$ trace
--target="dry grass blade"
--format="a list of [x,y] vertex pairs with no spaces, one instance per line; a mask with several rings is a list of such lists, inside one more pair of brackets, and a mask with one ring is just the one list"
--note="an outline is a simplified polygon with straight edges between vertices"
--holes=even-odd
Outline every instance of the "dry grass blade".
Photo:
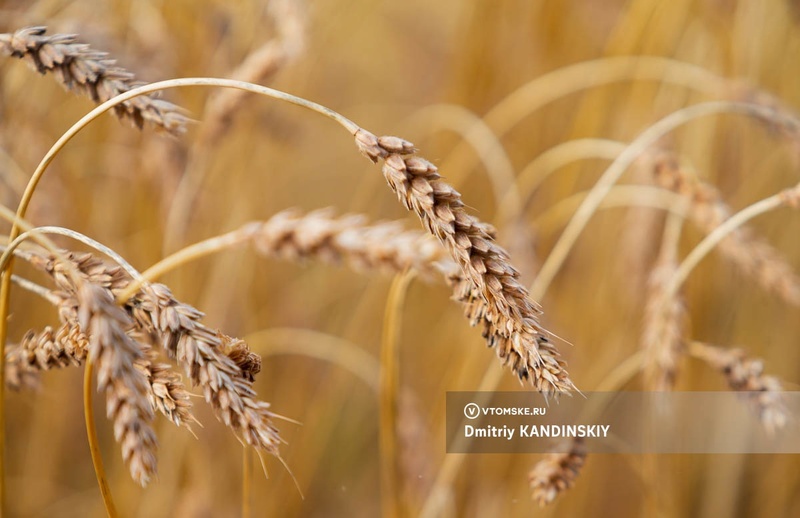
[[[0,50],[7,55],[23,59],[34,69],[40,73],[52,73],[65,88],[86,96],[100,104],[139,85],[132,73],[115,65],[116,61],[109,58],[107,53],[98,51],[85,44],[78,43],[75,35],[59,34],[45,35],[46,27],[27,27],[12,33],[0,34]],[[189,121],[181,108],[169,102],[148,96],[140,96],[115,107],[115,112],[118,117],[128,120],[140,128],[147,122],[172,134],[178,135],[184,132]]]
[[[719,243],[717,248],[722,255],[744,273],[753,278],[766,290],[775,294],[794,306],[800,306],[800,279],[780,252],[758,237],[749,228],[738,228]],[[704,232],[710,233],[731,216],[732,212],[716,188],[699,180],[684,169],[673,155],[665,153],[655,161],[653,172],[656,180],[659,185],[685,197],[690,203],[690,217]],[[786,205],[790,205],[791,190],[786,190]]]
[[704,361],[714,369],[722,373],[731,389],[737,391],[748,392],[747,398],[763,426],[768,433],[773,433],[783,428],[788,423],[788,410],[781,394],[782,388],[780,380],[776,377],[764,374],[764,365],[762,360],[750,357],[743,349],[729,349],[693,341],[690,345],[690,351],[692,355]]
[[585,462],[587,453],[582,439],[577,438],[571,441],[569,452],[561,453],[553,453],[549,454],[535,465],[529,474],[529,484],[532,491],[532,497],[539,505],[543,507],[553,502],[558,495],[574,486],[576,480]]
[[461,269],[468,289],[462,290],[462,294],[468,303],[474,300],[484,303],[480,317],[486,324],[485,332],[489,345],[495,347],[497,354],[503,363],[511,368],[520,380],[529,380],[536,389],[546,394],[556,394],[573,390],[574,386],[556,349],[548,340],[549,333],[539,324],[538,317],[542,310],[528,297],[528,291],[519,281],[519,271],[511,264],[507,252],[496,244],[494,228],[466,213],[460,194],[451,186],[441,180],[436,167],[427,160],[413,155],[415,149],[411,143],[396,137],[377,137],[361,129],[354,134],[359,151],[375,163],[382,158],[384,176],[402,204],[419,217],[426,229],[443,243]]

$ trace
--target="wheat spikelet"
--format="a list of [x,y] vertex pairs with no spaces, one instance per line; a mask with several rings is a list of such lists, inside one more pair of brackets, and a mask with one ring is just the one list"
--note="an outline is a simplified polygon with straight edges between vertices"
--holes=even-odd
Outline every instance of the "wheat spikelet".
[[158,362],[159,355],[144,338],[144,334],[134,330],[128,335],[141,337],[138,341],[144,355],[135,362],[136,368],[145,376],[149,384],[148,398],[153,409],[157,410],[177,426],[187,428],[191,433],[192,429],[190,424],[198,422],[191,412],[192,405],[189,393],[186,389],[179,374],[175,373],[168,364]]
[[280,438],[271,420],[276,416],[269,409],[271,405],[257,399],[250,378],[252,373],[243,371],[236,362],[226,354],[224,341],[219,333],[201,324],[202,313],[190,306],[177,301],[166,286],[158,284],[144,286],[131,302],[135,319],[146,331],[155,333],[160,337],[162,347],[183,366],[193,383],[202,387],[206,401],[211,405],[219,419],[234,431],[243,442],[277,456]]
[[[780,252],[758,237],[749,228],[739,228],[720,242],[717,248],[722,255],[745,274],[755,279],[764,289],[777,295],[787,302],[795,306],[800,306],[800,279]],[[686,198],[690,203],[690,217],[704,232],[709,233],[730,217],[731,211],[716,188],[693,177],[678,163],[674,156],[663,154],[655,163],[653,171],[658,184]],[[791,206],[792,192],[790,188],[784,192],[785,203]]]
[[6,386],[15,390],[36,388],[38,381],[38,372],[51,369],[82,365],[88,351],[88,342],[85,336],[76,325],[63,324],[56,330],[49,326],[37,334],[32,329],[26,333],[19,345],[10,347],[6,353]]
[[752,358],[742,349],[729,349],[696,342],[692,342],[690,350],[692,355],[703,360],[713,368],[723,374],[730,388],[736,391],[749,392],[748,400],[758,416],[760,421],[769,434],[783,428],[788,420],[788,412],[781,394],[782,388],[780,380],[776,377],[764,374],[764,366],[763,361],[757,358]]
[[796,153],[800,154],[800,120],[795,111],[779,98],[772,94],[748,84],[741,82],[731,84],[728,95],[732,99],[750,103],[769,110],[768,116],[760,116],[758,120],[762,122],[770,132],[787,140],[793,145]]
[[529,473],[529,485],[532,490],[532,497],[539,505],[543,507],[553,502],[559,494],[573,487],[585,462],[587,455],[583,439],[577,438],[572,440],[569,451],[562,453],[551,453],[537,463]]
[[558,352],[547,339],[548,333],[539,323],[540,307],[529,298],[527,289],[519,282],[519,271],[511,265],[507,252],[495,243],[495,230],[490,226],[467,214],[459,192],[441,179],[435,166],[426,160],[413,155],[415,149],[411,143],[396,137],[377,137],[362,129],[355,133],[356,145],[362,153],[373,162],[383,159],[383,173],[389,185],[403,205],[418,216],[426,229],[443,243],[461,269],[470,289],[463,292],[467,299],[483,299],[482,317],[487,327],[485,331],[489,345],[496,348],[497,355],[505,365],[509,366],[521,380],[529,380],[536,389],[546,394],[566,392],[574,388]]
[[[76,42],[76,35],[58,34],[47,36],[45,27],[27,27],[12,33],[0,34],[0,50],[7,55],[23,59],[40,74],[52,73],[65,88],[90,98],[97,103],[104,102],[139,85],[131,72],[117,66],[115,60],[109,58],[107,53],[94,50],[90,46]],[[140,129],[146,121],[174,135],[183,133],[189,120],[178,106],[163,100],[144,95],[128,100],[114,108],[117,117],[129,120]]]
[[79,301],[78,317],[81,328],[86,330],[89,338],[89,357],[97,367],[97,389],[106,395],[107,417],[114,422],[114,437],[121,446],[123,457],[134,480],[144,486],[156,472],[156,460],[157,440],[151,425],[154,415],[148,396],[147,378],[134,366],[144,355],[140,346],[125,331],[133,326],[132,320],[124,310],[117,306],[108,290],[87,282],[78,287],[76,295]]

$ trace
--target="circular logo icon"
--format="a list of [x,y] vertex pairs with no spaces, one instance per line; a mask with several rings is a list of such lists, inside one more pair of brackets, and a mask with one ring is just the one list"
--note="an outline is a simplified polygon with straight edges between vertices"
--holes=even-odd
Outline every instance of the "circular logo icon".
[[468,403],[464,408],[464,415],[469,419],[477,419],[480,415],[480,406],[474,403]]

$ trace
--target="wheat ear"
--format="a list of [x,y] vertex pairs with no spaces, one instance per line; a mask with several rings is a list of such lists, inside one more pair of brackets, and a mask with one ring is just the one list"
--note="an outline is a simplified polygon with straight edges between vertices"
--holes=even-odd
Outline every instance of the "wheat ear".
[[[7,55],[23,59],[40,74],[52,73],[65,88],[90,98],[97,103],[104,102],[139,85],[132,73],[116,65],[116,61],[109,58],[107,53],[94,50],[88,44],[78,43],[75,35],[63,34],[45,35],[46,27],[27,27],[12,33],[0,34],[0,50]],[[149,96],[138,96],[115,107],[115,114],[119,117],[130,121],[140,128],[147,122],[172,134],[178,135],[184,132],[189,121],[181,108],[169,102]]]
[[[721,241],[717,248],[722,255],[744,273],[753,278],[766,290],[775,294],[794,306],[800,306],[800,278],[779,251],[758,237],[749,228],[738,228]],[[655,161],[653,172],[658,184],[686,198],[689,202],[690,217],[697,226],[707,233],[711,232],[731,216],[732,212],[715,187],[699,180],[682,167],[673,155],[665,153]]]
[[556,349],[548,340],[549,333],[539,324],[540,307],[528,297],[528,291],[519,281],[519,272],[511,263],[506,251],[496,244],[494,228],[466,213],[460,194],[451,186],[441,179],[436,167],[428,161],[414,155],[415,149],[411,143],[396,137],[378,137],[360,128],[355,134],[356,146],[373,163],[383,159],[383,173],[390,187],[404,206],[418,216],[426,229],[440,240],[461,270],[468,287],[462,293],[468,302],[472,299],[484,301],[481,318],[486,324],[485,334],[490,346],[495,347],[498,357],[522,380],[529,380],[536,389],[545,394],[555,394],[569,391],[575,388]]
[[768,434],[783,428],[788,421],[788,410],[781,394],[782,388],[780,380],[776,377],[764,374],[764,365],[761,359],[751,357],[742,349],[729,349],[693,341],[690,345],[690,353],[697,358],[701,359],[724,376],[731,389],[748,393],[748,400]]
[[669,294],[665,289],[677,269],[677,250],[682,222],[680,216],[670,215],[667,222],[658,259],[650,274],[641,339],[644,356],[643,372],[646,386],[651,390],[660,391],[671,390],[674,386],[677,376],[679,362],[684,353],[684,338],[687,316],[684,300],[680,293]]
[[561,453],[551,453],[537,463],[529,473],[529,484],[532,491],[532,497],[539,505],[543,507],[553,502],[558,495],[574,486],[576,480],[585,463],[587,453],[582,439],[576,438],[571,441],[569,452]]
[[[272,421],[275,416],[269,409],[269,403],[258,400],[252,386],[253,376],[260,368],[260,361],[244,344],[207,327],[200,322],[203,314],[195,308],[177,301],[166,286],[157,284],[143,286],[124,306],[134,321],[136,329],[151,341],[160,344],[169,355],[181,364],[194,384],[202,387],[206,401],[211,404],[217,417],[246,443],[277,456],[280,439]],[[90,254],[77,254],[65,252],[64,257],[88,279],[115,295],[125,290],[131,281],[120,267],[107,265]],[[29,262],[54,276],[56,283],[67,289],[70,285],[70,278],[63,273],[69,268],[53,257],[43,257],[32,254]],[[139,345],[142,350],[146,350],[147,345]],[[161,402],[169,408],[170,402]],[[158,394],[155,387],[152,394]]]
[[116,305],[109,291],[85,281],[78,289],[76,295],[79,302],[78,320],[82,329],[86,329],[89,340],[89,357],[97,368],[97,389],[106,395],[107,417],[113,421],[115,439],[121,444],[123,457],[134,480],[144,486],[156,472],[156,460],[157,440],[151,425],[154,414],[148,398],[148,386],[146,378],[134,364],[144,357],[141,347],[125,332],[134,324],[125,311]]

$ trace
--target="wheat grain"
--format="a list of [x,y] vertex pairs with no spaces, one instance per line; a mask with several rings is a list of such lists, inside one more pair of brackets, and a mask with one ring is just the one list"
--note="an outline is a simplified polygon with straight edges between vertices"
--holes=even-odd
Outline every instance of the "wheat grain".
[[467,303],[477,307],[472,301],[481,300],[486,304],[480,308],[481,318],[485,324],[484,334],[489,345],[494,347],[503,364],[510,367],[521,380],[529,380],[536,389],[545,394],[555,394],[569,391],[575,388],[556,349],[548,339],[549,333],[539,324],[538,317],[541,311],[538,305],[529,298],[527,289],[519,282],[519,271],[511,264],[507,252],[496,244],[494,228],[466,213],[460,194],[451,186],[441,180],[436,167],[428,161],[414,155],[415,149],[411,143],[396,137],[377,137],[362,129],[355,133],[355,142],[361,153],[374,162],[383,160],[383,173],[389,185],[403,205],[418,216],[427,230],[439,239],[462,270],[466,286],[460,292]]
[[[42,74],[51,73],[65,88],[90,98],[97,103],[104,102],[139,85],[132,73],[116,65],[116,61],[109,58],[107,53],[94,50],[86,44],[78,43],[75,35],[61,34],[45,35],[46,27],[27,27],[12,33],[0,34],[0,50],[7,55],[23,59],[35,70]],[[115,107],[115,114],[119,117],[130,121],[140,129],[146,121],[172,134],[178,135],[184,132],[189,121],[181,108],[169,102],[149,96],[140,96],[129,100]]]

